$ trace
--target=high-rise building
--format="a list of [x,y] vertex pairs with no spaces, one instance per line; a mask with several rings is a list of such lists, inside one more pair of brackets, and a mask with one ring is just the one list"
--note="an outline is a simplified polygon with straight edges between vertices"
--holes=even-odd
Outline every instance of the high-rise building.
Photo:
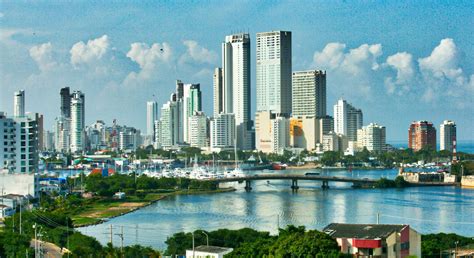
[[449,120],[445,120],[440,126],[440,150],[446,150],[452,152],[456,141],[456,125],[454,121]]
[[368,125],[363,127],[357,131],[357,147],[361,149],[365,148],[370,151],[376,151],[378,152],[386,150],[386,127],[382,126],[375,123],[371,123]]
[[154,125],[155,121],[159,119],[158,114],[158,103],[155,101],[148,101],[147,104],[147,116],[146,125],[147,131],[146,131],[148,136],[150,136],[154,137]]
[[292,103],[292,53],[291,32],[287,31],[274,31],[268,32],[257,33],[256,52],[256,92],[257,112],[262,111],[270,111],[277,114],[287,116],[291,115]]
[[265,153],[282,153],[285,148],[289,147],[290,141],[290,119],[284,116],[280,116],[271,112],[266,111],[262,111],[256,113],[255,121],[256,149]]
[[28,117],[31,119],[36,121],[37,128],[38,134],[37,132],[38,142],[38,148],[39,150],[43,150],[44,148],[43,131],[44,133],[44,118],[42,114],[37,113],[27,112],[26,115]]
[[54,133],[50,131],[46,130],[43,133],[43,142],[44,140],[43,149],[41,150],[46,151],[53,151],[55,148],[54,137]]
[[85,133],[84,128],[85,118],[84,109],[85,111],[84,94],[79,91],[74,91],[71,96],[71,118],[70,135],[71,133],[70,140],[71,145],[70,148],[71,152],[80,152],[84,150],[85,138]]
[[119,149],[123,151],[127,150],[130,151],[135,151],[138,147],[140,143],[140,130],[138,130],[132,127],[129,127],[123,126],[120,131],[119,134]]
[[69,118],[66,118],[61,116],[57,118],[56,117],[55,124],[55,150],[59,152],[69,152],[70,150],[70,130],[71,122]]
[[252,125],[250,118],[250,111],[251,107],[250,96],[250,84],[251,80],[250,71],[250,36],[246,33],[240,33],[231,35],[225,37],[225,42],[222,43],[222,47],[223,101],[223,112],[228,113],[233,113],[235,116],[237,149],[245,150],[249,150],[253,148],[251,135]]
[[208,142],[207,135],[208,127],[207,118],[203,112],[198,111],[193,114],[195,115],[190,116],[188,121],[189,123],[189,143],[191,147],[204,148],[208,146]]
[[289,127],[290,142],[290,146],[294,148],[301,148],[310,151],[315,150],[317,142],[320,142],[319,135],[319,130],[320,128],[318,119],[312,116],[300,116],[298,117],[294,116],[290,118]]
[[69,87],[65,87],[60,89],[60,108],[61,116],[65,118],[70,118],[71,114],[71,98],[70,89]]
[[10,172],[17,173],[33,173],[37,172],[38,166],[38,134],[37,121],[26,116],[16,116],[12,118],[7,118],[3,112],[0,112],[0,131],[4,134],[3,138],[0,142],[0,166],[7,168]]
[[174,101],[169,101],[165,103],[161,109],[160,127],[161,131],[161,146],[165,148],[169,148],[177,144],[179,139],[179,111],[178,102]]
[[234,114],[222,113],[214,117],[213,118],[210,123],[210,143],[212,151],[219,151],[227,149],[231,149],[234,147],[235,135],[235,119]]
[[25,116],[25,91],[23,90],[19,90],[14,93],[14,111],[13,116],[16,117],[21,117]]
[[326,72],[319,70],[312,70],[310,71],[305,71],[293,72],[292,79],[292,116],[303,116],[322,117],[326,116]]
[[334,106],[334,131],[339,134],[343,134],[347,136],[349,141],[357,141],[357,130],[362,128],[363,120],[363,114],[361,110],[354,107],[345,100],[339,99],[337,103]]
[[431,148],[432,150],[436,150],[436,130],[432,123],[427,121],[415,121],[411,123],[408,132],[408,147],[414,150],[414,151],[418,151],[424,148]]
[[224,98],[223,79],[222,68],[215,68],[213,78],[213,102],[214,116],[216,116],[221,113],[224,112]]
[[329,132],[334,131],[334,121],[333,117],[329,116],[326,116],[318,118],[319,134],[319,140],[320,144],[322,140],[324,134],[328,134]]
[[183,112],[182,116],[183,134],[183,142],[189,143],[189,119],[194,113],[202,110],[201,95],[200,84],[184,84],[183,91]]

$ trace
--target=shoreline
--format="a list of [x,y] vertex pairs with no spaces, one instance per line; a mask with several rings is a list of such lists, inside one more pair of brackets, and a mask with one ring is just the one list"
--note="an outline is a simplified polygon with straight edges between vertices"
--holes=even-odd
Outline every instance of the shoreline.
[[119,217],[139,210],[140,209],[147,207],[159,201],[174,195],[185,195],[206,194],[223,193],[236,191],[236,189],[232,187],[228,187],[226,188],[219,188],[215,190],[192,191],[187,190],[183,190],[165,194],[157,198],[157,199],[146,202],[144,205],[130,209],[119,214],[114,215],[109,217],[99,218],[90,218],[93,219],[97,219],[97,221],[88,223],[81,224],[73,227],[74,228],[81,228],[90,226],[97,225],[107,222],[111,219]]

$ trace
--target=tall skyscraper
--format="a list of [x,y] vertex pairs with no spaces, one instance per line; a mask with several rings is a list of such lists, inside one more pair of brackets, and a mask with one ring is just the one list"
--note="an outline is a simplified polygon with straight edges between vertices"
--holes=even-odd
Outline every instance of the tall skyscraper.
[[371,123],[368,125],[363,127],[357,131],[357,148],[365,148],[370,151],[386,151],[386,127],[382,126],[375,123]]
[[158,103],[155,101],[148,101],[147,104],[147,121],[146,119],[147,126],[146,124],[147,131],[146,131],[148,136],[150,136],[154,138],[154,134],[155,130],[154,129],[154,125],[155,121],[159,119],[158,116]]
[[310,71],[305,71],[293,72],[292,79],[292,116],[301,116],[324,117],[326,116],[326,71],[312,70]]
[[28,112],[27,111],[26,116],[32,120],[36,121],[37,133],[38,148],[39,150],[43,150],[44,148],[44,141],[43,137],[44,131],[44,118],[42,114],[36,113]]
[[267,32],[257,33],[256,52],[256,92],[257,112],[262,111],[271,111],[277,114],[290,116],[292,107],[292,53],[291,32],[287,31],[273,31]]
[[79,152],[83,151],[85,142],[84,131],[85,116],[84,112],[85,108],[85,104],[84,102],[85,98],[83,93],[79,91],[75,91],[71,96],[71,120],[70,133],[71,135],[70,140],[71,145],[70,150],[73,152]]
[[184,84],[183,89],[183,113],[182,117],[183,133],[183,141],[189,144],[189,119],[194,113],[202,110],[202,108],[200,84]]
[[25,116],[25,91],[23,90],[19,90],[14,93],[14,111],[13,113],[14,117],[21,117]]
[[340,134],[346,135],[349,141],[357,141],[357,130],[362,128],[363,120],[363,114],[361,110],[354,107],[345,100],[339,99],[337,103],[334,106],[334,129],[335,133]]
[[242,150],[246,150],[253,149],[251,135],[252,123],[250,119],[250,111],[251,107],[250,98],[250,84],[251,80],[250,73],[250,36],[246,33],[230,35],[225,37],[225,41],[222,45],[223,100],[223,112],[227,113],[231,113],[235,114],[236,136],[237,147]]
[[171,101],[166,102],[161,109],[160,127],[161,135],[161,146],[167,148],[171,147],[179,142],[179,111],[178,102],[169,100]]
[[446,120],[440,125],[440,150],[446,150],[452,152],[454,147],[454,143],[456,142],[456,125],[454,121]]
[[70,118],[71,114],[71,98],[70,89],[69,87],[65,87],[60,89],[60,108],[61,116],[65,118]]
[[432,123],[427,121],[419,121],[415,122],[412,122],[408,131],[409,136],[408,139],[408,147],[414,150],[414,151],[418,151],[424,148],[431,148],[432,150],[436,150],[436,130]]
[[215,68],[213,78],[213,102],[214,116],[216,116],[221,113],[224,112],[224,98],[223,79],[222,68]]
[[68,152],[70,149],[70,129],[71,123],[69,118],[66,118],[61,116],[56,118],[55,125],[55,147],[56,151],[61,152]]

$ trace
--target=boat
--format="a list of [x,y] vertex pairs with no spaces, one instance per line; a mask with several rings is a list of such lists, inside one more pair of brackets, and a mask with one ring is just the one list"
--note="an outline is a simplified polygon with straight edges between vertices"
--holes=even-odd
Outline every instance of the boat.
[[275,170],[285,170],[287,168],[287,164],[277,163],[273,163],[272,165],[272,169]]
[[321,174],[318,172],[309,172],[305,173],[305,176],[318,176]]

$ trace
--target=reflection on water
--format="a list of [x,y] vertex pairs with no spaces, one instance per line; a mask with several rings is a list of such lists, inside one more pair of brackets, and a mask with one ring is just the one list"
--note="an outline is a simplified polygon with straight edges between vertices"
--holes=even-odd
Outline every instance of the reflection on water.
[[[330,183],[330,190],[321,190],[321,182],[299,182],[300,189],[295,193],[290,189],[291,181],[275,180],[269,183],[262,181],[252,182],[252,192],[245,192],[243,184],[234,183],[237,191],[233,192],[214,194],[174,196],[132,213],[113,219],[106,223],[78,229],[84,233],[95,237],[102,243],[109,242],[110,224],[117,233],[123,225],[125,234],[124,244],[142,244],[164,249],[166,238],[174,233],[182,231],[191,231],[196,229],[213,230],[221,228],[237,229],[247,227],[276,233],[278,226],[283,227],[288,224],[303,225],[309,228],[321,229],[328,224],[333,222],[356,223],[376,223],[377,213],[380,213],[381,223],[408,224],[422,233],[441,232],[453,232],[468,236],[474,236],[474,190],[451,187],[418,187],[402,189],[351,189],[348,183]],[[349,173],[345,171],[326,171],[322,173],[337,176],[348,176],[374,178],[382,176],[395,178],[397,170],[362,170]],[[308,171],[287,171],[284,173],[304,173]],[[119,244],[117,236],[113,241]]]

